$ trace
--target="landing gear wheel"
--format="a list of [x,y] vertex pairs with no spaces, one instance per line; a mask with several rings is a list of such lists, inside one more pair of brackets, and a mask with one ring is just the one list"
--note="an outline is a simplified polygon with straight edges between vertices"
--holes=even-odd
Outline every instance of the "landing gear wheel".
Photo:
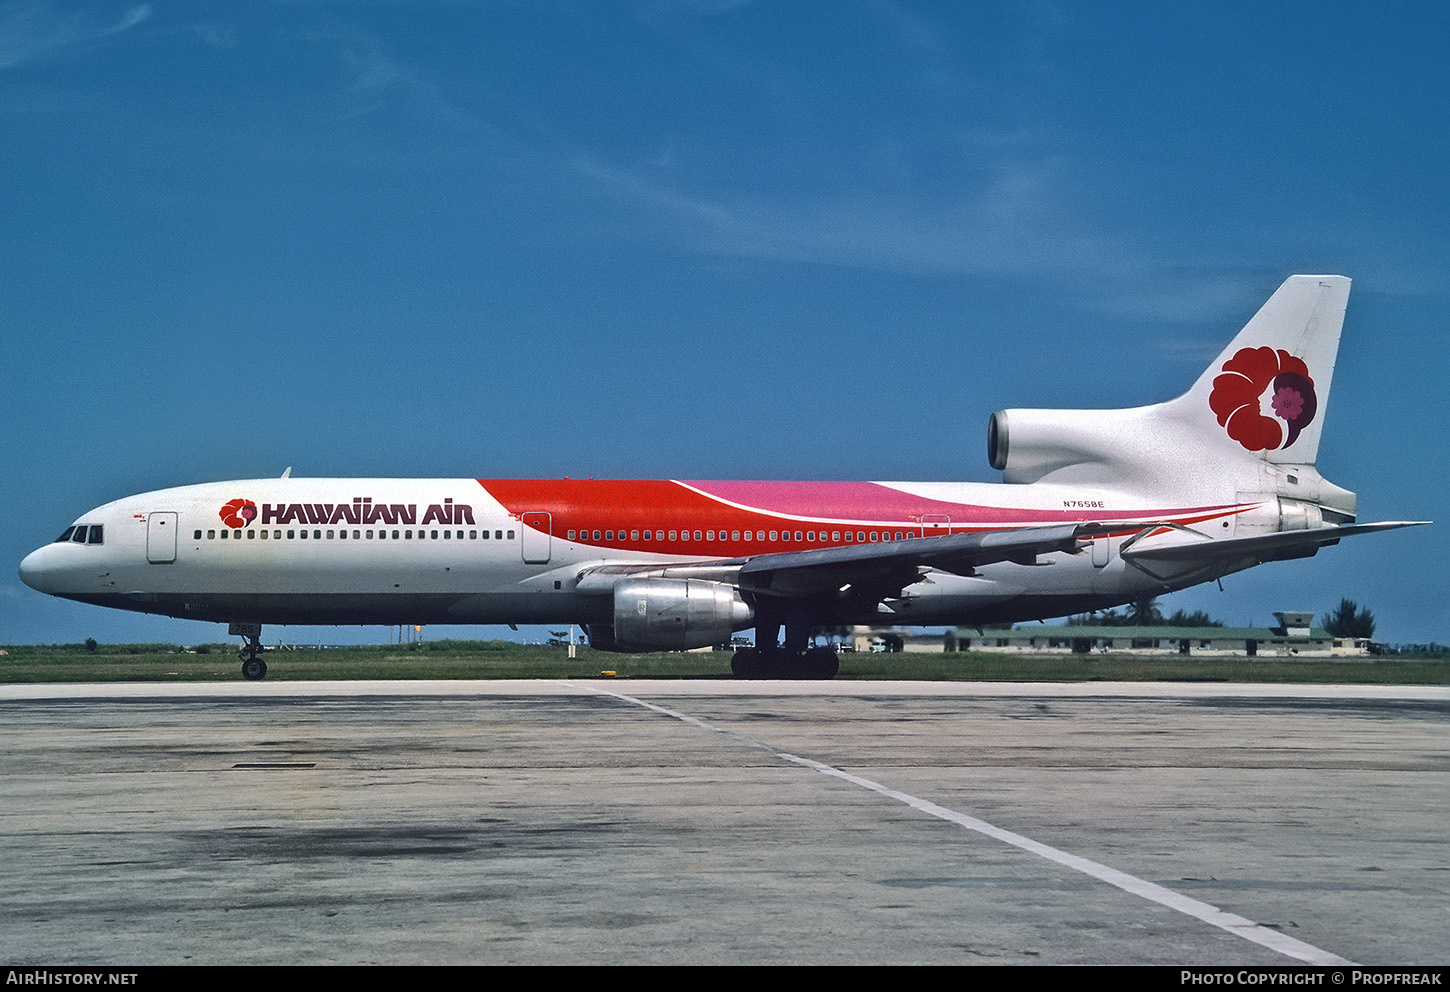
[[267,666],[261,658],[263,648],[260,639],[262,625],[253,623],[232,623],[229,629],[230,634],[243,636],[246,641],[239,653],[242,663],[242,676],[249,681],[260,681],[266,676]]
[[731,667],[735,677],[741,679],[834,679],[839,667],[837,654],[829,648],[814,648],[799,654],[778,649],[747,648],[736,652],[732,658]]
[[833,649],[826,647],[817,647],[807,651],[799,658],[798,667],[801,671],[800,678],[824,680],[834,679],[839,670],[839,658]]

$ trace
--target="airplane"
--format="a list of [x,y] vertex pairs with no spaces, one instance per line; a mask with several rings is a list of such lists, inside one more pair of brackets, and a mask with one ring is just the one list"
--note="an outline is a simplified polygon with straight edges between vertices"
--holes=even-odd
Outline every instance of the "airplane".
[[20,577],[35,590],[79,602],[229,625],[229,633],[244,638],[242,675],[256,681],[267,674],[260,638],[263,624],[581,624],[596,649],[627,652],[682,650],[728,643],[738,631],[755,628],[755,644],[733,654],[736,677],[831,678],[839,668],[833,649],[810,646],[820,628],[851,624],[982,626],[1105,609],[1212,580],[1266,562],[1308,557],[1346,537],[1424,523],[1416,520],[1358,524],[1356,495],[1325,480],[1315,466],[1350,284],[1345,276],[1290,276],[1183,396],[1151,406],[1103,410],[1008,409],[990,415],[987,456],[1004,483],[291,478],[214,482],[144,493],[94,508],[21,562]]

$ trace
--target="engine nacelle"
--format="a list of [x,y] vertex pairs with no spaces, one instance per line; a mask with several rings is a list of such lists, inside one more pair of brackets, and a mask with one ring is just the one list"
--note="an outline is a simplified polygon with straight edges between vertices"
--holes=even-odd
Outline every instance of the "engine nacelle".
[[713,581],[694,579],[643,578],[623,580],[615,584],[613,592],[613,622],[611,626],[589,625],[590,646],[600,650],[621,651],[685,650],[727,642],[735,631],[751,627],[754,621],[753,611],[733,586]]
[[1015,409],[998,411],[991,416],[988,427],[988,457],[993,468],[1003,471],[1005,483],[1028,483],[1044,481],[1111,486],[1128,478],[1146,484],[1180,475],[1182,466],[1206,465],[1222,459],[1222,451],[1215,454],[1212,447],[1223,440],[1205,436],[1155,406],[1112,410],[1059,410]]

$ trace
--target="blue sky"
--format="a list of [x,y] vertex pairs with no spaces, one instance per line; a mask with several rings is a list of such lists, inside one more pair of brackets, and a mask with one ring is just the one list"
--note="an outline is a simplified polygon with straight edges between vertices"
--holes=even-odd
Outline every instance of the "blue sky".
[[[0,643],[225,639],[223,628],[54,601],[22,586],[13,566],[89,507],[134,492],[216,479],[293,475],[918,479],[996,480],[985,459],[985,419],[1003,406],[1116,407],[1162,400],[1181,393],[1288,274],[1334,272],[1355,278],[1319,465],[1327,478],[1360,494],[1361,519],[1440,519],[1438,526],[1356,539],[1306,561],[1266,566],[1164,601],[1240,624],[1270,622],[1274,608],[1328,610],[1346,595],[1373,609],[1385,640],[1450,642],[1443,571],[1450,549],[1446,503],[1450,184],[1450,8],[1440,4],[737,2],[153,2],[136,5],[0,1],[0,407],[5,423],[0,528]],[[386,629],[272,629],[265,640],[384,640]]]

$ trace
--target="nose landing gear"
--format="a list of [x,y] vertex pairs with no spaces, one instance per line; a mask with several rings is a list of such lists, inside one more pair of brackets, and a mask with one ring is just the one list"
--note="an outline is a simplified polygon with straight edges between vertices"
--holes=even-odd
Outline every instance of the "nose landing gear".
[[242,663],[242,676],[249,681],[260,681],[265,678],[267,666],[261,657],[263,650],[260,640],[261,625],[249,623],[234,623],[229,625],[229,634],[246,637],[247,642],[238,653]]

